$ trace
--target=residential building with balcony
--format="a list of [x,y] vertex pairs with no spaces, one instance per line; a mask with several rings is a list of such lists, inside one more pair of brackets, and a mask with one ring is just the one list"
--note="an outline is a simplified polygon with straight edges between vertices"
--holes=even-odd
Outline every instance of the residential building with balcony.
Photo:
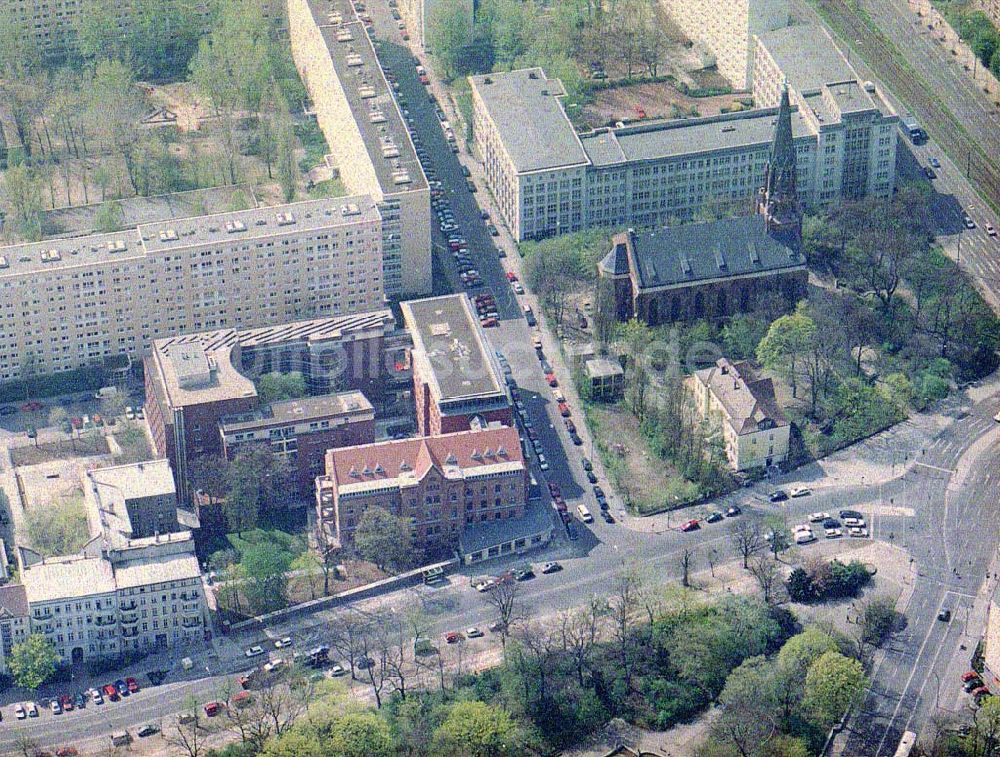
[[411,360],[418,432],[426,436],[434,436],[488,426],[497,422],[510,427],[513,423],[510,399],[496,355],[488,343],[467,296],[455,294],[400,303],[404,321],[412,337]]
[[29,610],[25,588],[22,584],[11,584],[0,587],[0,673],[10,675],[7,662],[15,645],[25,641],[30,632]]

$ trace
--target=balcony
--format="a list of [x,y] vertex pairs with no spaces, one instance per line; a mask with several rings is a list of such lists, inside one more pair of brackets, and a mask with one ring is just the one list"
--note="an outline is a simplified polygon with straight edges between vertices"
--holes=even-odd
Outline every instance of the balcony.
[[112,616],[98,616],[95,620],[95,625],[101,627],[113,625],[117,623],[117,620]]
[[202,626],[202,620],[200,615],[197,616],[187,616],[183,617],[181,623],[182,627],[187,628],[194,628]]
[[133,610],[137,608],[137,603],[133,600],[126,602],[122,602],[119,607],[120,610],[125,611]]
[[129,625],[134,624],[138,622],[139,617],[137,612],[127,612],[122,614],[120,620],[123,625]]
[[44,621],[52,618],[52,612],[50,609],[46,609],[39,612],[32,616],[36,620],[40,621]]
[[134,628],[130,629],[122,629],[121,633],[122,637],[128,639],[137,637],[139,633],[138,628]]

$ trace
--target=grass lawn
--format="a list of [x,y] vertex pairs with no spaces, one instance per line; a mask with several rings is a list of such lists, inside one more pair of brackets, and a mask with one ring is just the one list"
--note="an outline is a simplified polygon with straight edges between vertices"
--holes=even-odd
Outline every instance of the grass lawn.
[[347,191],[340,179],[333,178],[315,183],[312,187],[307,190],[307,194],[310,199],[317,199],[339,197],[346,195]]
[[[589,426],[605,467],[616,490],[622,493],[636,514],[645,515],[663,511],[699,500],[702,494],[698,486],[680,476],[668,462],[658,457],[651,449],[641,433],[637,418],[619,405],[592,403],[585,403],[585,412]],[[606,440],[621,440],[610,444]]]
[[73,442],[68,439],[34,445],[12,448],[10,452],[13,464],[17,466],[27,466],[57,460],[108,454],[109,450],[107,441],[103,435],[85,435]]

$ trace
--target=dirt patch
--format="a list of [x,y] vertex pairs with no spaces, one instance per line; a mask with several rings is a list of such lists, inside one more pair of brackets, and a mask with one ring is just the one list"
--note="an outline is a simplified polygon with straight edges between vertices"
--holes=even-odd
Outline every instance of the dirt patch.
[[[389,576],[369,562],[349,560],[341,564],[342,570],[330,574],[329,587],[331,594],[339,593],[381,580]],[[303,602],[323,596],[323,588],[324,578],[321,570],[314,575],[308,576],[298,576],[291,579],[288,586],[289,603],[294,604]]]
[[72,441],[67,439],[54,442],[43,443],[36,446],[30,445],[13,448],[10,452],[12,460],[15,466],[30,466],[58,460],[68,460],[74,458],[96,456],[109,454],[108,442],[103,435],[88,435]]
[[[717,115],[725,108],[731,110],[745,107],[739,103],[743,95],[735,94],[696,98],[685,94],[669,82],[639,84],[602,90],[595,93],[592,102],[584,107],[583,113],[587,126],[594,127],[608,125],[623,120],[657,119]],[[698,86],[726,86],[722,84],[703,85],[699,82]]]

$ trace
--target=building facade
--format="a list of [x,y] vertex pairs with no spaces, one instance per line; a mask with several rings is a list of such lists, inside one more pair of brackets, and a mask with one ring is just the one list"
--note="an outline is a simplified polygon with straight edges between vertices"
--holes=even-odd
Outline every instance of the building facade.
[[9,675],[10,671],[7,662],[11,655],[14,645],[24,642],[30,633],[29,610],[23,584],[10,584],[0,587],[0,673]]
[[[356,315],[294,322],[270,328],[241,330],[231,329],[197,333],[156,341],[144,361],[146,393],[146,416],[153,439],[156,454],[170,460],[182,503],[190,500],[188,465],[199,455],[224,455],[224,436],[219,427],[224,418],[263,412],[252,377],[271,372],[302,372],[310,391],[317,395],[341,389],[365,391],[394,372],[398,359],[385,351],[396,324],[390,310],[376,310]],[[283,408],[294,414],[294,405]]]
[[18,551],[19,568],[27,605],[31,632],[45,635],[65,663],[79,663],[87,660],[117,657],[128,652],[177,647],[202,642],[209,627],[208,614],[192,534],[186,531],[112,545],[99,535],[86,545],[80,554],[48,559],[22,546]]
[[734,363],[721,357],[713,367],[697,371],[687,382],[694,395],[698,412],[705,418],[717,420],[721,425],[727,458],[734,470],[741,471],[758,468],[764,468],[784,462],[788,457],[790,434],[790,425],[776,402],[771,379],[758,379],[747,362]]
[[287,6],[292,56],[312,101],[317,121],[325,136],[330,153],[328,158],[350,193],[368,195],[378,203],[385,230],[383,272],[386,295],[391,298],[426,295],[431,291],[430,191],[393,92],[382,71],[370,39],[350,0],[288,0]]
[[434,552],[457,547],[462,530],[473,524],[491,521],[515,521],[524,516],[527,499],[527,470],[516,428],[495,427],[485,429],[329,450],[326,457],[326,474],[316,479],[317,521],[331,539],[343,545],[350,544],[361,517],[368,508],[379,507],[409,521],[415,546]]
[[0,315],[6,327],[0,331],[0,381],[17,378],[29,360],[33,373],[42,374],[68,370],[123,355],[137,359],[158,338],[208,329],[260,327],[308,318],[351,314],[385,306],[382,278],[383,227],[380,212],[370,198],[358,197],[320,200],[149,224],[122,232],[40,242],[0,248]]
[[723,4],[713,0],[660,0],[661,6],[687,37],[706,46],[715,56],[718,72],[738,90],[749,89],[752,61],[752,42],[755,35],[786,26],[789,21],[789,0],[727,0]]
[[495,423],[511,426],[513,422],[510,400],[495,353],[488,344],[479,321],[472,309],[468,298],[463,293],[400,303],[404,321],[412,337],[411,363],[413,375],[413,391],[418,432],[427,437],[467,430]]
[[[562,86],[537,68],[471,77],[475,143],[484,163],[487,182],[496,199],[499,213],[517,240],[534,239],[595,227],[655,228],[708,215],[740,214],[753,206],[764,177],[780,96],[780,80],[772,87],[773,71],[767,55],[761,53],[760,99],[766,108],[702,118],[645,121],[577,134],[562,107]],[[895,154],[898,116],[871,85],[841,78],[844,70],[837,68],[818,90],[802,88],[802,97],[793,96],[792,138],[796,153],[798,198],[805,208],[819,208],[848,197],[891,198],[895,185]],[[795,72],[773,39],[768,48],[784,67]]]
[[180,531],[177,512],[178,508],[177,493],[172,471],[166,458],[126,465],[92,469],[85,472],[83,480],[84,498],[91,533],[103,533],[107,539],[117,543]]
[[278,457],[286,459],[296,474],[300,492],[307,494],[312,491],[315,478],[323,473],[326,450],[333,448],[373,443],[376,436],[374,407],[360,391],[353,391],[275,402],[241,415],[223,417],[219,423],[223,457],[230,461],[243,450],[256,445],[264,445]]

